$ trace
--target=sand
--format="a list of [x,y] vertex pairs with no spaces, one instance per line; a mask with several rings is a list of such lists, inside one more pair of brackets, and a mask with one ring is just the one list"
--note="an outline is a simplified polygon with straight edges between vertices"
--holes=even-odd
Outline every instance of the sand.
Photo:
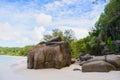
[[6,63],[0,63],[0,80],[120,80],[120,71],[103,72],[90,72],[84,73],[80,71],[74,71],[72,70],[76,68],[81,69],[81,66],[77,65],[78,64],[73,64],[68,67],[67,67],[60,69],[36,69],[38,70],[32,69],[27,69],[26,59],[27,60],[25,57],[16,57],[20,59],[14,62],[9,63],[11,62],[8,63],[10,64]]

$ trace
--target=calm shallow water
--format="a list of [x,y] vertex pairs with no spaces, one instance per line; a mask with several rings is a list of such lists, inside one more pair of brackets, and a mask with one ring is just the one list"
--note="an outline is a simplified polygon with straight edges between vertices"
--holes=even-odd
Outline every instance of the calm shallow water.
[[22,60],[26,58],[20,57],[10,56],[0,55],[0,80],[28,80],[23,77],[23,76],[15,74],[13,70],[10,66],[13,64]]
[[7,63],[7,64],[11,63],[9,64],[14,63],[19,61],[24,58],[22,57],[18,57],[12,56],[0,55],[0,63]]

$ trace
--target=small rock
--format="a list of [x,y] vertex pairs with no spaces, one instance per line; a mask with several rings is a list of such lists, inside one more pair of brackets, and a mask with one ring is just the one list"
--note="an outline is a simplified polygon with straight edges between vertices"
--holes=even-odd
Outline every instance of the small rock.
[[74,68],[76,69],[73,69],[73,71],[82,71],[78,68]]

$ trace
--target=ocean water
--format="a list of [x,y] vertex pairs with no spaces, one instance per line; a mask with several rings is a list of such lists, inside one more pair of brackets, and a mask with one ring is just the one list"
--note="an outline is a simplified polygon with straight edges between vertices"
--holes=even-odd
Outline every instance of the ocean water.
[[23,59],[25,58],[21,57],[9,56],[8,56],[0,55],[0,80],[28,80],[26,79],[22,76],[20,75],[16,75],[18,74],[14,73],[14,69],[12,69],[11,65],[17,62],[19,62]]
[[21,57],[12,56],[0,55],[0,56],[0,63],[5,63],[6,65],[6,63],[8,64],[11,63],[9,64],[14,63],[20,61],[25,58]]

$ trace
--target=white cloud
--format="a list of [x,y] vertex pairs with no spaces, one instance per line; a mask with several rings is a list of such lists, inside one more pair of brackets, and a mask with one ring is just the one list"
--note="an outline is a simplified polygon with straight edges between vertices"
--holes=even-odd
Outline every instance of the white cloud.
[[38,15],[36,21],[37,19],[37,22],[41,25],[47,25],[51,24],[52,20],[52,17],[49,15],[42,13]]
[[19,32],[8,23],[3,23],[5,24],[0,24],[0,39],[3,40],[13,40],[17,38],[17,37],[21,35],[20,32]]
[[21,30],[17,28],[12,26],[8,23],[3,23],[5,24],[0,24],[0,40],[7,41],[15,41],[16,44],[26,45],[35,44],[39,42],[43,39],[43,33],[45,32],[45,28],[43,26],[37,27],[36,27],[32,30],[30,31],[26,29],[25,28]]
[[54,1],[53,3],[49,3],[43,6],[44,9],[45,7],[45,10],[50,11],[48,10],[53,10],[51,11],[56,10],[59,8],[63,6],[63,4],[61,4],[61,1]]
[[75,37],[76,35],[77,39],[86,37],[87,36],[89,31],[90,31],[93,26],[94,28],[94,26],[100,15],[103,11],[104,7],[106,3],[105,4],[101,4],[95,5],[92,6],[92,10],[83,14],[80,14],[82,15],[78,18],[80,19],[70,19],[72,18],[66,19],[60,19],[56,21],[54,21],[52,25],[57,26],[54,28],[59,28],[60,30],[71,29],[75,32]]
[[28,37],[25,37],[21,38],[21,39],[16,41],[16,43],[21,44],[28,44],[32,42],[33,41],[28,38]]
[[[43,7],[42,5],[42,10],[41,11],[46,12],[50,13],[49,12],[53,13],[53,16],[56,16],[63,17],[63,15],[71,14],[75,13],[72,11],[76,11],[76,9],[73,10],[67,6],[73,5],[78,6],[78,7],[82,5],[78,5],[80,2],[81,1],[83,0],[59,0],[61,1],[57,0],[59,1],[56,0],[52,2],[44,5]],[[79,8],[79,10],[80,10],[80,9]]]
[[25,33],[25,36],[23,35],[20,40],[17,40],[17,43],[26,45],[35,44],[39,43],[43,38],[43,33],[45,32],[45,28],[42,26],[38,27],[36,27],[31,31],[30,31],[27,33]]
[[37,40],[41,40],[43,37],[43,33],[45,32],[45,28],[42,26],[38,27],[35,27],[33,31],[32,36],[34,36],[33,40],[35,37]]
[[79,1],[81,0],[62,0],[62,3],[70,5],[70,4],[74,4]]
[[94,23],[94,19],[91,19],[91,20],[87,18],[81,18],[77,20],[73,19],[64,19],[53,22],[53,24],[51,25],[58,26],[62,26],[60,25],[65,26],[69,26],[67,27],[71,26],[79,28],[90,28],[92,26],[90,25],[94,26],[92,24]]
[[67,0],[55,1],[57,0],[53,1],[55,2],[49,3],[44,6],[43,7],[48,10],[57,10],[58,8],[65,7],[67,5],[69,5],[78,4],[76,3],[84,0]]

